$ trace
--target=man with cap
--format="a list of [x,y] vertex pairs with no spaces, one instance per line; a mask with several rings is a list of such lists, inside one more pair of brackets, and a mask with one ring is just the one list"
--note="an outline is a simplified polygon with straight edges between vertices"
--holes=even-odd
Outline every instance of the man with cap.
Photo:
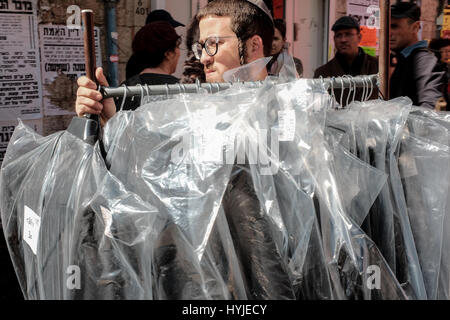
[[[359,46],[362,36],[360,30],[360,26],[358,22],[355,18],[348,16],[344,16],[339,18],[332,27],[332,31],[334,31],[334,40],[336,51],[337,51],[334,58],[326,64],[316,69],[314,76],[315,78],[319,78],[321,76],[325,78],[330,77],[337,77],[345,75],[355,76],[362,75],[378,74],[378,59],[365,53]],[[362,94],[363,93],[358,90],[356,94],[356,99],[359,99]],[[340,95],[340,91],[336,88],[335,93],[336,97]],[[376,98],[378,93],[374,91],[372,98]],[[345,96],[344,101],[347,100]]]
[[413,105],[426,107],[434,109],[437,101],[443,96],[440,88],[445,80],[445,73],[440,66],[436,57],[427,47],[427,41],[419,41],[418,34],[420,27],[420,21],[421,11],[419,7],[413,3],[402,2],[391,6],[391,17],[390,44],[391,49],[395,52],[397,60],[396,66],[390,80],[390,98],[405,96],[409,97],[412,101]]
[[[146,21],[146,25],[147,25],[153,22],[160,21],[165,21],[172,25],[174,28],[179,27],[184,27],[185,25],[177,21],[172,17],[170,13],[165,10],[158,9],[150,12],[147,16]],[[136,58],[135,54],[132,54],[127,63],[126,68],[126,80],[140,73],[143,69],[143,68]]]

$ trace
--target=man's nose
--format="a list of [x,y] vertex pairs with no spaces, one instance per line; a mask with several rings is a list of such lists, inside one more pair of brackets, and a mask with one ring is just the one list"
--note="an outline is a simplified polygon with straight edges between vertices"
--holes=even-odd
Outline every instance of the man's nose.
[[205,49],[203,48],[200,61],[202,64],[206,66],[212,63],[213,59],[213,57],[208,54],[207,53]]

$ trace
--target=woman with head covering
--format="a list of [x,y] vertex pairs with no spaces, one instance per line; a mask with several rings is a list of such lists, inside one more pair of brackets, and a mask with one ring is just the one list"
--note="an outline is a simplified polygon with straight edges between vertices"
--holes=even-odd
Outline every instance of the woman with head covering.
[[[173,84],[179,83],[179,79],[171,75],[176,71],[176,69],[180,55],[181,38],[176,32],[174,28],[170,23],[163,21],[158,21],[147,24],[138,31],[133,40],[132,46],[134,58],[134,63],[138,64],[142,71],[138,74],[126,80],[122,85],[133,86],[140,84],[145,85]],[[128,98],[124,105],[123,110],[133,110],[140,106],[140,98]],[[116,98],[116,108],[120,109],[122,102],[122,98]]]

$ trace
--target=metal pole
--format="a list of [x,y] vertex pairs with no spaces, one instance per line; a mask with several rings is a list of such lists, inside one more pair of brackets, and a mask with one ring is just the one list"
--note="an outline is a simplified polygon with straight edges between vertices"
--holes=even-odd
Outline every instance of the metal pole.
[[385,100],[389,100],[389,95],[390,77],[389,73],[390,61],[390,47],[389,43],[390,23],[390,0],[380,0],[380,36],[379,59],[379,64],[380,84],[379,89],[381,93]]
[[[156,95],[168,95],[184,93],[198,93],[200,88],[204,89],[210,93],[214,93],[228,89],[233,86],[233,83],[204,83],[202,84],[177,84],[167,85],[135,86],[123,86],[116,88],[99,87],[99,91],[103,94],[104,99],[125,96],[125,90],[127,97],[135,96]],[[364,76],[350,77],[345,77],[317,79],[310,79],[306,80],[315,83],[323,81],[323,84],[337,88],[371,87],[375,89],[379,81],[378,75],[362,75]],[[258,81],[256,82],[249,82],[237,83],[249,87],[257,87],[262,85],[263,81]]]
[[106,33],[107,58],[108,66],[108,80],[111,86],[117,87],[119,83],[118,78],[118,66],[119,60],[118,49],[117,45],[118,37],[116,21],[116,5],[119,0],[105,0],[106,20],[106,24],[107,28]]

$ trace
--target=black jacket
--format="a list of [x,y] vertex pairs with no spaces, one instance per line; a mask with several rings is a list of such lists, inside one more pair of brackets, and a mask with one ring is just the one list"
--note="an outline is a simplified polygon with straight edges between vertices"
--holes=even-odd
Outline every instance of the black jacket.
[[[359,54],[350,66],[343,55],[336,53],[335,57],[326,64],[316,69],[314,74],[314,78],[325,77],[323,78],[336,77],[340,77],[344,75],[356,76],[361,75],[370,75],[378,73],[378,59],[367,54],[359,47]],[[358,88],[356,91],[355,100],[360,100],[362,96],[363,90]],[[334,92],[335,97],[339,102],[341,94],[341,89],[336,89],[335,87]],[[345,90],[343,97],[343,104],[346,105],[349,90]],[[375,100],[378,96],[378,90],[374,90],[370,98]]]
[[434,109],[436,101],[443,96],[440,88],[445,80],[445,73],[440,66],[436,57],[429,49],[423,47],[414,49],[409,56],[406,57],[401,54],[397,54],[397,64],[390,81],[390,99],[405,96],[409,97],[412,101],[413,105],[431,108]]

